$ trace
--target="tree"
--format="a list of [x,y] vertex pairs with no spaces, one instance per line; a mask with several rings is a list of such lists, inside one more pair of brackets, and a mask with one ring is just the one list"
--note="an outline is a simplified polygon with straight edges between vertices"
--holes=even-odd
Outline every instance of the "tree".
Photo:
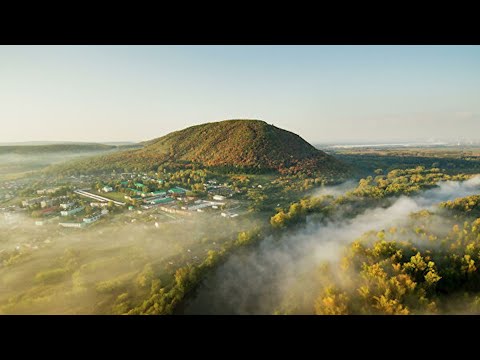
[[322,293],[315,302],[315,313],[318,315],[345,315],[349,314],[349,307],[348,305],[349,299],[345,292],[342,292],[332,286],[328,286]]
[[289,218],[289,216],[282,210],[272,217],[270,221],[271,225],[275,228],[282,228],[286,226],[288,222]]

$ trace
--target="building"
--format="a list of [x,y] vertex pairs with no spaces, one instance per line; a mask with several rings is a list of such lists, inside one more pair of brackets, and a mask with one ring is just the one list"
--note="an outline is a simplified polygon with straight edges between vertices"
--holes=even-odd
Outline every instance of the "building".
[[108,205],[108,203],[106,202],[91,202],[90,205],[92,208],[99,207],[107,207]]
[[221,201],[225,200],[225,196],[219,195],[214,195],[213,198],[213,200]]
[[149,204],[153,205],[166,204],[174,201],[174,199],[170,197],[165,197],[167,198],[161,198],[152,200],[148,202]]
[[95,215],[91,215],[93,216],[83,218],[83,222],[89,224],[87,223],[92,223],[97,221],[97,220],[101,218],[102,215],[101,214],[97,214]]
[[45,197],[42,197],[38,198],[30,199],[22,201],[22,206],[25,207],[26,207],[41,203],[43,201],[47,199]]
[[229,218],[233,218],[239,216],[239,214],[235,213],[226,212],[222,212],[221,215],[222,217]]
[[155,191],[150,193],[151,196],[160,197],[166,197],[167,193],[164,191]]
[[110,186],[104,186],[102,189],[102,191],[106,193],[114,191],[112,190],[114,189]]
[[54,204],[54,200],[50,199],[49,200],[45,200],[41,201],[40,206],[41,204],[41,208],[44,208],[52,206]]
[[60,207],[65,210],[66,210],[76,204],[73,202],[67,202],[69,203],[64,203],[60,204]]
[[59,223],[59,227],[60,226],[68,228],[81,228],[85,227],[86,224],[84,223]]
[[61,211],[61,216],[68,216],[73,215],[85,209],[83,208],[85,207],[80,207],[69,210]]
[[186,195],[187,190],[179,187],[175,187],[168,190],[168,193],[176,197],[180,197]]

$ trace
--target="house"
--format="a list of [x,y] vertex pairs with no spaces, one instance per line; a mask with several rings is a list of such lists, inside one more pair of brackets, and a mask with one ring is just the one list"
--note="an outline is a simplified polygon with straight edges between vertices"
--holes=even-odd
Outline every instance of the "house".
[[112,190],[114,189],[110,186],[104,186],[102,189],[102,191],[106,193],[114,191]]
[[108,203],[106,202],[91,202],[90,205],[92,208],[99,207],[107,207],[108,205]]
[[83,222],[89,224],[87,223],[92,223],[97,221],[97,220],[101,218],[101,214],[97,214],[95,215],[91,215],[93,216],[83,218]]
[[60,204],[60,207],[65,210],[66,210],[71,207],[75,204],[74,202],[70,202],[68,203],[64,203]]
[[168,194],[164,191],[154,191],[149,194],[152,196],[164,197]]
[[168,190],[168,193],[173,195],[174,196],[178,197],[183,196],[186,194],[187,190],[179,187],[175,187]]
[[41,201],[40,206],[41,204],[41,208],[44,208],[52,206],[54,204],[54,200],[50,199],[51,200],[45,200]]
[[85,207],[80,207],[69,210],[61,211],[61,216],[69,216],[77,213],[85,209],[83,208]]
[[225,200],[225,196],[219,195],[214,195],[213,198],[213,200],[221,201]]
[[29,206],[41,203],[42,201],[46,199],[45,197],[42,197],[38,198],[30,199],[22,201],[22,206],[26,207]]

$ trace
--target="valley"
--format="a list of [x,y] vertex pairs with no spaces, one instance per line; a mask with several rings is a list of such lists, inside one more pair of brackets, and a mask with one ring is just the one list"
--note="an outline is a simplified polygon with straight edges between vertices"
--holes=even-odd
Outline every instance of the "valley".
[[[186,140],[200,137],[187,131],[180,141],[176,132],[161,138],[167,140],[148,142],[135,149],[109,149],[97,154],[70,149],[71,157],[65,157],[64,149],[36,149],[26,156],[34,164],[39,153],[64,159],[57,163],[45,162],[15,177],[2,179],[0,185],[0,289],[0,314],[232,314],[395,313],[414,313],[447,312],[451,298],[457,310],[459,287],[441,295],[430,288],[417,294],[413,291],[406,304],[400,294],[380,301],[397,301],[396,306],[378,305],[384,290],[392,294],[387,285],[361,301],[348,283],[350,277],[363,276],[361,262],[353,274],[344,275],[341,267],[333,277],[329,272],[342,263],[343,254],[360,239],[376,234],[367,246],[382,246],[384,241],[406,245],[432,236],[447,245],[456,238],[449,231],[463,226],[471,241],[459,247],[460,255],[477,263],[478,225],[465,225],[477,221],[480,186],[478,178],[480,160],[474,154],[466,156],[468,150],[454,151],[441,149],[327,149],[328,155],[307,146],[305,151],[298,145],[298,160],[284,160],[275,143],[260,142],[271,147],[260,151],[246,141],[245,157],[265,158],[264,164],[285,164],[276,168],[252,165],[240,155],[208,161],[216,145],[222,149],[234,146],[212,138],[210,147],[200,148]],[[399,274],[390,274],[386,263],[380,263],[383,271],[393,277],[413,280],[410,270],[398,270]],[[175,149],[173,156],[164,152],[172,135],[186,150]],[[477,288],[473,279],[467,283],[469,302],[474,305]],[[435,263],[435,274],[442,278],[448,278],[441,266],[451,266],[448,261],[443,265]],[[407,264],[413,254],[399,257],[394,266]],[[429,243],[419,247],[421,256],[429,258]],[[428,305],[412,299],[416,296],[430,296]],[[436,222],[442,222],[442,231],[430,227]],[[416,278],[416,289],[422,289],[422,278]],[[410,228],[423,228],[412,237]],[[271,161],[265,154],[280,156]],[[325,160],[311,161],[313,155]],[[254,121],[253,126],[267,126]],[[174,156],[177,152],[189,155]]]

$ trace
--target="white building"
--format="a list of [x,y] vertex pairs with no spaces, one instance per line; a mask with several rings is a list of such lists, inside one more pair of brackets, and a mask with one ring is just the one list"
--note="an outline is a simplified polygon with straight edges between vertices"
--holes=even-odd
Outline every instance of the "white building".
[[60,226],[68,228],[82,228],[86,225],[83,223],[59,223],[59,227]]
[[113,190],[113,188],[109,186],[106,186],[102,188],[102,191],[106,193],[114,191]]
[[45,200],[40,203],[41,207],[42,208],[49,207],[53,205],[54,204],[54,200],[50,200],[52,199],[49,200]]
[[107,207],[108,205],[108,203],[106,202],[91,202],[90,205],[92,208],[97,207]]
[[221,201],[225,200],[225,197],[220,195],[214,195],[213,198],[213,200]]
[[60,207],[65,210],[66,210],[71,207],[75,204],[74,202],[70,202],[68,203],[64,203],[60,204]]
[[69,216],[77,213],[83,210],[85,208],[83,207],[80,207],[69,210],[61,211],[61,216]]

